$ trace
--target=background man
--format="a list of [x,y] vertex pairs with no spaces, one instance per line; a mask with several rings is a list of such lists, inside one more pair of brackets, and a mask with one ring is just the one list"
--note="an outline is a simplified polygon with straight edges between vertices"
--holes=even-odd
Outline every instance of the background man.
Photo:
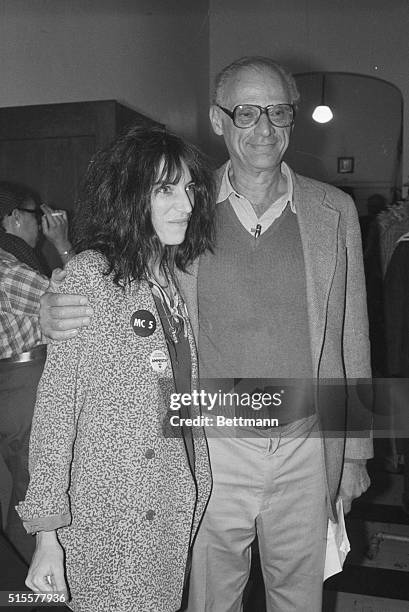
[[[218,189],[217,238],[214,253],[203,256],[194,271],[180,279],[193,324],[197,324],[197,299],[199,304],[199,352],[201,378],[238,377],[309,379],[370,377],[369,348],[360,234],[355,206],[349,197],[335,188],[294,174],[282,160],[292,131],[298,94],[294,80],[283,68],[267,58],[249,56],[233,63],[218,74],[210,118],[215,133],[224,137],[230,160],[217,173]],[[209,449],[214,482],[212,496],[194,546],[188,611],[239,612],[250,567],[250,545],[257,533],[269,612],[320,611],[328,516],[335,518],[335,499],[340,492],[348,512],[351,500],[361,494],[369,484],[364,462],[373,453],[369,439],[347,439],[344,453],[344,437],[319,437],[317,409],[324,411],[310,395],[303,401],[289,402],[281,426],[244,437],[242,430],[225,437],[221,431],[209,432]],[[55,337],[65,337],[61,330],[87,323],[86,310],[75,306],[61,311],[60,306],[79,303],[79,298],[48,296],[45,301],[45,330]]]
[[36,202],[37,195],[30,189],[20,184],[2,181],[0,185],[0,512],[2,527],[18,552],[29,562],[35,546],[35,540],[26,533],[14,506],[24,499],[28,483],[28,445],[37,387],[45,362],[46,348],[42,337],[39,320],[40,298],[48,286],[49,280],[35,251],[42,227],[43,234],[58,250],[64,263],[71,255],[71,245],[68,239],[68,223],[65,211],[54,211],[44,204],[40,209]]

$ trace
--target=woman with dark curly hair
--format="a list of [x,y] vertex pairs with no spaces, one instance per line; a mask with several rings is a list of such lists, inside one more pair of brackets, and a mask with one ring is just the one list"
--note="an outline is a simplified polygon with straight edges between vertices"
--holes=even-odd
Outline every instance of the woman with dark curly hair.
[[[210,476],[206,443],[202,429],[171,425],[167,415],[171,393],[190,393],[196,380],[197,366],[194,342],[186,308],[177,286],[176,270],[186,270],[193,260],[211,246],[213,231],[213,191],[211,175],[197,149],[161,128],[136,127],[94,157],[88,169],[76,215],[75,246],[78,254],[67,266],[67,276],[59,291],[87,295],[95,313],[89,326],[68,342],[51,344],[38,394],[30,445],[30,484],[25,501],[17,508],[28,532],[37,534],[37,545],[26,583],[34,592],[70,593],[70,607],[77,612],[154,612],[175,612],[180,606],[189,551],[210,492]],[[192,407],[191,417],[199,415],[199,407]]]

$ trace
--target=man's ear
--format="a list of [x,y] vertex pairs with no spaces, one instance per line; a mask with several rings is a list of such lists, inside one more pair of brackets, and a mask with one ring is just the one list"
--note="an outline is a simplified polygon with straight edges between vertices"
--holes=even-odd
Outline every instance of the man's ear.
[[20,223],[21,215],[20,211],[16,209],[14,209],[11,213],[5,216],[4,217],[2,222],[0,225],[8,232],[14,232],[16,227],[20,227]]
[[212,127],[214,132],[218,135],[222,135],[223,133],[221,110],[218,106],[214,105],[212,105],[209,111],[209,115]]

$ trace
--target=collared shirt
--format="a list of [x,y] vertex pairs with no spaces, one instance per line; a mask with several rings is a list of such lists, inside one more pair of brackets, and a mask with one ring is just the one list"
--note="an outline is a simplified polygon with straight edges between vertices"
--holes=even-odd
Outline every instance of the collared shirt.
[[15,256],[0,248],[0,359],[12,357],[29,350],[42,343],[42,337],[39,319],[40,296],[48,289],[49,279],[18,260]]
[[287,181],[287,188],[286,192],[270,205],[266,212],[260,217],[257,216],[249,200],[244,196],[238,193],[232,185],[229,176],[229,172],[231,165],[231,161],[229,161],[226,166],[223,176],[217,201],[219,203],[229,199],[231,205],[240,222],[249,233],[254,234],[258,225],[260,227],[258,236],[266,231],[278,217],[280,217],[288,203],[293,213],[296,213],[293,198],[293,183],[291,173],[288,165],[283,162],[281,164],[281,170]]

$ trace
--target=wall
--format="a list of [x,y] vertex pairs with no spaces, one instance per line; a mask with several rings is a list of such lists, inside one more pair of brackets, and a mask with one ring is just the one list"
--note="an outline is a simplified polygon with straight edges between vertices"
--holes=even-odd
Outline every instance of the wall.
[[203,142],[207,139],[208,59],[208,0],[179,0],[175,2],[162,0],[0,0],[0,106],[7,106],[107,99],[115,99],[166,124],[172,129],[195,141]]
[[[102,99],[116,99],[158,120],[203,146],[220,160],[225,154],[210,134],[207,115],[208,82],[221,67],[235,58],[247,54],[267,54],[286,64],[293,72],[326,71],[355,72],[379,77],[397,85],[409,102],[409,46],[407,42],[409,27],[409,0],[254,0],[250,3],[246,0],[0,0],[0,106],[5,106]],[[403,178],[407,179],[409,172],[409,104],[404,104],[404,137]]]
[[[254,0],[250,3],[246,0],[210,0],[210,79],[212,83],[216,71],[239,56],[257,54],[270,56],[285,64],[292,72],[329,71],[350,72],[378,77],[394,84],[400,89],[404,97],[403,178],[407,181],[409,173],[409,53],[408,35],[409,31],[409,0],[308,0]],[[220,146],[212,139],[212,150],[220,159],[222,155]]]
[[[288,163],[302,174],[346,188],[352,188],[355,201],[360,212],[366,213],[366,204],[369,197],[375,193],[383,196],[386,202],[392,202],[396,193],[395,188],[401,184],[401,177],[399,173],[402,119],[402,98],[399,90],[394,86],[380,79],[347,73],[309,73],[304,75],[295,75],[301,99],[297,113],[295,127],[286,156]],[[328,124],[319,124],[311,119],[312,112],[320,101],[321,97],[323,74],[325,74],[325,100],[330,106],[333,112],[333,118]],[[338,167],[338,157],[354,157],[353,173],[340,173]]]

